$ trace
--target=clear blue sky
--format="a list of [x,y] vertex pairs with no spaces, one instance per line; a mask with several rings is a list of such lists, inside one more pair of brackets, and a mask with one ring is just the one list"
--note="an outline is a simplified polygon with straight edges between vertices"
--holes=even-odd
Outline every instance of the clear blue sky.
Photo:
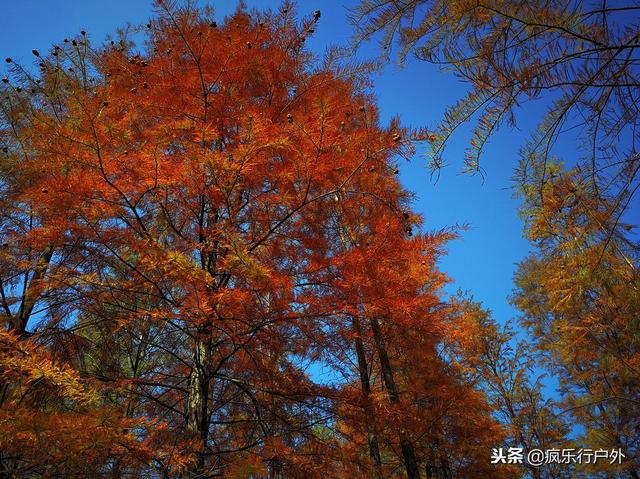
[[[519,148],[538,115],[521,115],[523,131],[501,131],[490,144],[483,164],[486,174],[484,182],[479,176],[460,175],[467,131],[462,132],[446,152],[445,159],[450,166],[444,170],[438,183],[432,183],[423,157],[417,156],[412,162],[401,164],[401,181],[406,188],[416,193],[415,208],[424,215],[426,229],[438,229],[455,224],[468,224],[470,228],[461,239],[450,245],[449,254],[441,263],[442,267],[455,281],[452,291],[458,288],[472,292],[501,322],[517,314],[508,304],[507,297],[512,291],[512,278],[517,264],[526,254],[529,246],[522,237],[522,224],[517,214],[517,202],[512,198],[511,179]],[[10,57],[25,63],[32,62],[31,49],[47,51],[53,43],[86,30],[94,41],[100,42],[117,28],[130,24],[146,23],[153,11],[150,0],[112,0],[108,2],[93,0],[0,0],[3,19],[0,31],[0,58]],[[434,126],[441,117],[445,108],[461,96],[465,87],[454,77],[423,62],[410,61],[403,70],[391,65],[374,78],[376,93],[383,120],[398,115],[407,126]],[[352,33],[346,19],[348,6],[354,4],[354,0],[309,0],[299,1],[298,14],[309,15],[319,8],[323,13],[315,35],[306,43],[314,52],[322,53],[327,46],[346,42]],[[220,19],[235,9],[235,0],[212,1]],[[247,0],[247,7],[260,9],[277,7],[280,2],[269,0]],[[369,46],[362,50],[362,55],[372,55],[375,51]]]

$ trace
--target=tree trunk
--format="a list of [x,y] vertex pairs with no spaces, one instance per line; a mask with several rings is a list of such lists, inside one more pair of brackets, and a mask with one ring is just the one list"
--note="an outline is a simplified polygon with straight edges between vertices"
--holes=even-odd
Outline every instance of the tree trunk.
[[[373,335],[379,358],[383,381],[388,393],[389,398],[392,404],[399,405],[400,403],[399,393],[393,377],[392,369],[386,349],[379,322],[375,318],[371,318],[371,324]],[[408,479],[420,479],[420,475],[414,448],[406,433],[402,424],[400,424],[400,428],[398,432],[398,436],[402,452],[403,460],[407,474]]]
[[374,479],[382,479],[382,464],[375,424],[375,420],[374,413],[371,401],[371,389],[368,366],[367,364],[364,345],[362,339],[362,331],[360,321],[358,317],[354,317],[352,322],[355,335],[355,346],[357,357],[365,415],[365,419],[367,431],[367,438],[370,456],[374,464]]
[[27,325],[39,296],[39,293],[33,289],[38,287],[38,283],[43,279],[49,267],[54,251],[53,245],[49,244],[44,250],[36,265],[35,269],[28,285],[22,293],[22,300],[18,312],[14,316],[10,325],[10,329],[13,329],[23,339],[26,335]]
[[211,360],[211,355],[210,340],[198,333],[193,353],[193,363],[191,373],[189,379],[189,392],[187,400],[187,432],[191,437],[199,439],[199,443],[198,459],[196,464],[192,469],[187,477],[200,477],[204,466],[204,455],[209,433],[209,424],[210,420],[208,407],[210,378],[209,367]]

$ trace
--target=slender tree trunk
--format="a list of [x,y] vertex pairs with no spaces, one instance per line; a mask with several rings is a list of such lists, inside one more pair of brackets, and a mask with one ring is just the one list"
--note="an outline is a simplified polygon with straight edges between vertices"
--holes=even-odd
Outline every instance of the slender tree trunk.
[[375,424],[375,419],[371,399],[371,388],[369,374],[364,345],[362,339],[362,330],[360,320],[356,315],[352,321],[355,337],[355,346],[357,357],[365,415],[365,420],[367,431],[367,438],[370,456],[374,464],[374,479],[382,479],[382,464]]
[[198,461],[187,477],[200,477],[204,466],[204,455],[209,433],[209,427],[210,417],[208,407],[210,380],[209,367],[211,360],[211,355],[210,340],[199,332],[194,346],[192,370],[189,379],[189,391],[187,405],[187,432],[190,436],[199,440]]
[[[400,404],[399,392],[395,383],[390,362],[382,335],[380,325],[377,319],[371,318],[371,325],[374,339],[379,357],[383,380],[390,400],[392,404],[396,405]],[[400,424],[400,428],[398,432],[398,436],[402,452],[404,465],[409,479],[420,479],[420,475],[414,448],[406,433],[402,424]]]

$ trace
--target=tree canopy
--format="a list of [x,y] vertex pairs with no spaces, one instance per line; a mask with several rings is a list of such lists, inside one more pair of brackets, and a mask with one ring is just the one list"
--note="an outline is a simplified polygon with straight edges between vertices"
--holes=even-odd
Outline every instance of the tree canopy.
[[[327,478],[422,479],[484,478],[639,477],[638,450],[638,248],[624,214],[637,188],[637,30],[614,27],[613,18],[639,8],[605,3],[591,10],[574,2],[364,1],[354,15],[363,40],[381,32],[388,52],[398,38],[401,60],[409,53],[452,66],[473,85],[469,96],[449,111],[439,130],[410,129],[397,119],[383,121],[369,87],[372,64],[346,62],[337,49],[318,59],[304,45],[323,17],[320,10],[299,20],[291,2],[272,12],[249,11],[243,4],[223,21],[192,3],[157,0],[155,17],[101,45],[84,31],[34,55],[33,66],[6,59],[8,73],[0,87],[0,478],[137,477],[179,479],[212,477],[266,479]],[[495,318],[469,295],[447,293],[450,280],[438,264],[458,229],[430,231],[398,179],[399,162],[414,157],[416,140],[430,142],[435,167],[452,132],[472,115],[480,113],[466,165],[476,172],[486,142],[511,116],[520,99],[557,91],[556,103],[523,153],[520,190],[526,233],[534,248],[518,269],[513,299],[532,342]],[[492,449],[511,446],[532,449],[598,447],[620,449],[624,460],[603,464],[491,464]],[[579,116],[589,140],[589,156],[569,159],[566,166],[550,154],[550,144]],[[546,397],[541,367],[558,377],[559,395]]]
[[363,88],[364,70],[322,65],[304,49],[304,39],[322,14],[297,22],[289,4],[274,14],[240,10],[219,26],[208,11],[158,3],[158,15],[144,28],[145,46],[139,49],[126,39],[94,47],[85,32],[36,55],[37,70],[11,62],[11,76],[2,84],[1,177],[2,246],[0,272],[4,329],[0,338],[0,470],[4,477],[403,477],[511,477],[513,468],[490,468],[486,452],[507,433],[485,396],[453,353],[464,354],[463,304],[447,298],[441,289],[448,280],[435,264],[452,232],[420,233],[420,221],[397,177],[397,159],[411,154],[410,132],[396,121],[381,126],[375,103]]

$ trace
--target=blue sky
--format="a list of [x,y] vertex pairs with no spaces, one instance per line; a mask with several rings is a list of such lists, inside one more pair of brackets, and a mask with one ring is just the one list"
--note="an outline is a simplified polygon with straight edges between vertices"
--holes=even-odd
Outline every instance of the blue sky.
[[[415,208],[425,216],[425,229],[435,230],[455,224],[467,224],[469,228],[460,239],[450,244],[449,253],[442,261],[442,269],[455,280],[452,291],[458,288],[469,291],[489,309],[499,321],[510,319],[518,313],[508,305],[507,298],[512,289],[512,278],[517,264],[528,252],[528,244],[522,237],[522,224],[517,213],[518,202],[514,200],[511,180],[519,149],[538,116],[520,114],[522,131],[505,130],[498,133],[487,149],[483,165],[486,174],[484,180],[478,176],[460,175],[468,129],[456,136],[444,156],[448,164],[435,184],[431,181],[424,157],[418,155],[409,163],[402,163],[400,178],[406,188],[416,193]],[[3,27],[0,31],[0,58],[11,57],[23,63],[32,62],[31,50],[47,51],[53,43],[87,30],[93,41],[101,42],[109,34],[129,23],[145,23],[153,13],[151,2],[143,0],[112,0],[108,2],[79,0],[0,0],[3,13]],[[465,86],[453,76],[425,63],[411,60],[403,69],[391,64],[374,77],[374,90],[384,121],[398,115],[406,126],[435,126],[446,108],[464,93]],[[347,22],[348,7],[355,1],[308,0],[299,2],[298,13],[307,16],[319,8],[323,13],[316,33],[306,44],[319,55],[331,44],[344,44],[353,32]],[[237,3],[233,0],[210,1],[220,18],[234,10]],[[280,2],[269,0],[247,0],[247,7],[260,9],[277,7]],[[360,53],[364,57],[375,54],[375,48],[366,44]]]

